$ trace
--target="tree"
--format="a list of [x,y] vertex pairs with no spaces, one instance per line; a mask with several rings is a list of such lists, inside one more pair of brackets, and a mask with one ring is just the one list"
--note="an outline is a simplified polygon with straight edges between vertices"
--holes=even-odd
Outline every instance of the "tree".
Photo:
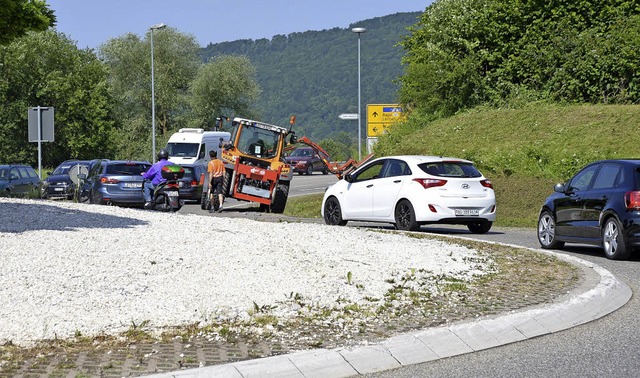
[[55,25],[56,19],[53,11],[48,8],[46,2],[42,0],[0,0],[0,45],[5,45],[15,39],[24,35],[29,31],[43,31]]
[[579,0],[568,2],[528,0],[507,1],[503,0],[439,0],[429,6],[416,26],[411,29],[412,33],[402,41],[406,54],[402,60],[407,66],[406,74],[401,78],[400,102],[408,108],[418,108],[426,115],[447,116],[459,110],[482,104],[500,105],[540,99],[564,102],[606,102],[635,103],[640,100],[638,89],[638,70],[640,55],[636,53],[639,30],[637,23],[640,10],[637,1],[615,0],[604,2],[592,0]]
[[68,158],[84,158],[112,157],[114,149],[113,131],[115,126],[107,82],[107,70],[90,49],[78,50],[74,43],[61,33],[47,31],[38,33],[31,33],[0,48],[0,155],[5,162],[22,162],[34,165],[37,161],[37,144],[28,142],[27,112],[29,107],[40,106],[53,106],[55,110],[55,142],[44,143],[42,151],[43,165],[51,167]]
[[196,77],[191,84],[191,102],[195,118],[195,126],[207,129],[215,124],[215,118],[221,115],[229,116],[233,114],[251,118],[254,113],[251,109],[252,104],[257,100],[261,90],[255,80],[255,70],[248,58],[241,56],[218,56],[208,63],[201,66]]
[[[125,158],[152,159],[150,154],[151,136],[151,71],[150,30],[142,41],[138,35],[130,33],[110,40],[99,48],[99,55],[110,69],[110,79],[116,104],[118,117],[121,121],[120,138],[129,142],[121,145],[119,156]],[[165,142],[173,131],[189,125],[192,115],[189,108],[189,87],[197,72],[200,62],[198,55],[199,47],[195,39],[192,35],[182,33],[172,28],[154,31],[154,78],[156,102],[156,131],[157,141]]]

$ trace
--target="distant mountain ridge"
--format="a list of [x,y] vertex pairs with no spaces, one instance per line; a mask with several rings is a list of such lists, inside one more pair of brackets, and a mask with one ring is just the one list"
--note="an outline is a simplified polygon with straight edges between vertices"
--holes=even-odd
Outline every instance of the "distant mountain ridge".
[[362,134],[366,137],[366,104],[396,103],[397,79],[402,73],[401,59],[405,52],[398,44],[404,36],[409,34],[407,28],[417,23],[422,12],[405,12],[366,20],[354,23],[347,28],[333,28],[328,30],[299,32],[275,36],[270,39],[244,40],[210,44],[201,50],[202,57],[205,61],[218,55],[246,55],[257,69],[257,80],[263,92],[257,106],[259,119],[267,122],[287,126],[290,115],[296,115],[297,119],[295,130],[301,135],[307,135],[318,141],[345,131],[357,142],[357,121],[338,119],[340,113],[357,113],[358,106],[357,87],[358,74],[357,45],[358,36],[350,30],[354,27],[364,27],[367,31],[361,35],[361,60]]

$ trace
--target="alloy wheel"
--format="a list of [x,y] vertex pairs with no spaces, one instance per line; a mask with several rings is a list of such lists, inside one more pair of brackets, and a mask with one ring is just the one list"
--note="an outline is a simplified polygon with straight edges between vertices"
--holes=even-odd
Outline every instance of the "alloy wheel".
[[605,253],[609,256],[615,255],[618,249],[618,240],[619,230],[615,222],[610,221],[606,224],[603,236],[603,246],[605,250]]

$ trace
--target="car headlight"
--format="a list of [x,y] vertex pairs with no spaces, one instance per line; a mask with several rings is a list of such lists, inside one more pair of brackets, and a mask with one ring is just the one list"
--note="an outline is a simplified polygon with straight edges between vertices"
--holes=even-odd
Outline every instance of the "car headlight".
[[46,180],[44,180],[41,182],[42,186],[43,189],[48,187],[50,185],[48,181]]

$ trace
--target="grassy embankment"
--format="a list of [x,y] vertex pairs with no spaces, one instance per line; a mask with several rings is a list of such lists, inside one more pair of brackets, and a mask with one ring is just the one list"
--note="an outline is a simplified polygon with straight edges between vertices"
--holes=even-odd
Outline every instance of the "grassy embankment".
[[[631,158],[640,156],[635,138],[640,132],[640,106],[606,105],[579,105],[563,106],[544,104],[531,104],[519,109],[478,109],[427,124],[420,128],[408,126],[397,127],[391,135],[381,138],[376,148],[376,156],[407,154],[441,155],[471,159],[494,184],[498,207],[497,226],[535,227],[539,209],[545,199],[553,190],[553,184],[564,181],[586,164],[595,160],[610,158]],[[290,198],[285,214],[303,217],[319,217],[321,194],[302,197]]]

